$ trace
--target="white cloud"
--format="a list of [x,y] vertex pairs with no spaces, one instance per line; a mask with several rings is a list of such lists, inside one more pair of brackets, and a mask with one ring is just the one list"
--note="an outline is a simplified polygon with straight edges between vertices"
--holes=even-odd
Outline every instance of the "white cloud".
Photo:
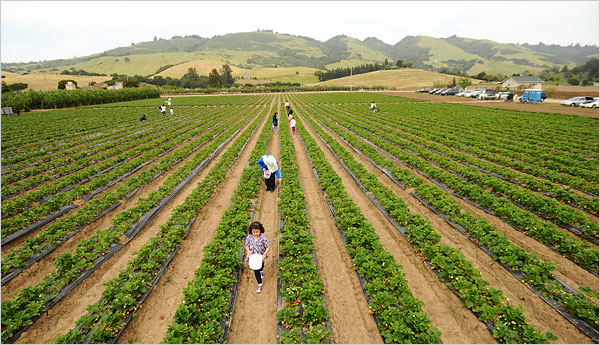
[[204,37],[265,29],[272,29],[277,32],[310,37],[322,41],[341,34],[360,39],[376,37],[388,44],[395,44],[407,35],[422,35],[436,37],[459,36],[480,39],[487,39],[503,43],[540,43],[567,45],[574,43],[598,45],[599,17],[599,3],[595,1],[560,2],[556,1],[344,1],[184,1],[173,2],[152,1],[1,1],[1,30],[2,62],[54,59],[88,55],[110,49],[150,40],[155,36],[169,38],[175,35],[195,34]]

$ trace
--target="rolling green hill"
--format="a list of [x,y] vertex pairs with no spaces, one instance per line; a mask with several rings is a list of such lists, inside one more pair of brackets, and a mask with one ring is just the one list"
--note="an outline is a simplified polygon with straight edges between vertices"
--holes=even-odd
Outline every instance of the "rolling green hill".
[[472,76],[482,72],[493,75],[511,75],[515,73],[538,73],[547,68],[567,66],[571,68],[583,63],[591,57],[598,56],[598,47],[574,45],[567,47],[552,45],[503,44],[488,40],[479,40],[454,36],[439,38],[424,36],[407,36],[392,46],[374,37],[361,40],[343,35],[336,36],[324,42],[307,37],[276,33],[266,30],[253,32],[235,33],[207,38],[195,35],[175,36],[170,39],[155,38],[151,41],[120,47],[85,57],[26,63],[2,63],[2,71],[21,74],[39,72],[58,74],[64,70],[83,70],[88,72],[151,76],[158,74],[165,76],[180,77],[191,67],[197,68],[199,73],[205,74],[213,68],[219,68],[226,63],[231,64],[235,76],[248,76],[260,78],[257,72],[263,69],[280,69],[278,74],[269,73],[272,81],[310,82],[316,79],[307,76],[307,70],[303,69],[296,75],[294,68],[307,68],[313,70],[332,69],[371,63],[382,63],[386,59],[393,65],[398,60],[413,62],[413,67],[431,71],[438,70],[460,71]]

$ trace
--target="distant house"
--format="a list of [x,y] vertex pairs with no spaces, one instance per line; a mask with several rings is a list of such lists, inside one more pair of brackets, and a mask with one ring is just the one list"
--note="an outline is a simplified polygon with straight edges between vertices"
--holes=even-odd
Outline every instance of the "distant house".
[[65,89],[68,90],[75,90],[77,88],[75,84],[73,82],[69,81],[65,84]]
[[512,76],[507,78],[501,82],[502,87],[515,88],[522,85],[531,85],[532,88],[536,88],[541,89],[545,81],[534,76]]
[[244,79],[251,79],[251,75],[249,74],[243,74],[242,77]]
[[123,82],[121,81],[117,81],[114,86],[107,86],[106,89],[122,89],[123,87]]

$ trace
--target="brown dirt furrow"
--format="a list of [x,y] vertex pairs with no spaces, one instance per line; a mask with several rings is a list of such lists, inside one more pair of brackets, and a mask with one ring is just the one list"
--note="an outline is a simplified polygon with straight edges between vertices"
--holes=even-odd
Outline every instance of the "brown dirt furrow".
[[[327,148],[314,133],[311,129],[307,127],[332,166],[341,178],[345,189],[348,194],[361,210],[363,214],[373,226],[385,249],[395,258],[396,262],[403,267],[402,271],[408,281],[408,286],[415,297],[424,302],[423,308],[428,314],[433,324],[442,334],[442,342],[447,343],[492,343],[496,342],[483,323],[479,321],[473,313],[461,306],[461,302],[414,253],[413,249],[400,233],[393,227],[387,219],[363,193]],[[306,123],[302,116],[297,116],[305,127]]]
[[373,317],[367,313],[369,306],[361,288],[357,275],[352,269],[352,263],[334,221],[329,213],[319,186],[311,168],[306,151],[297,135],[292,137],[295,148],[296,161],[299,171],[299,176],[305,197],[312,235],[320,271],[320,275],[325,287],[325,296],[335,342],[344,344],[348,343],[379,344],[384,343]]
[[[590,339],[588,338],[562,316],[489,256],[433,212],[424,206],[418,201],[393,183],[386,175],[382,173],[368,161],[353,151],[334,134],[327,130],[341,144],[361,163],[372,173],[378,176],[379,180],[389,188],[395,191],[397,195],[406,201],[411,212],[419,214],[426,218],[442,237],[441,243],[459,250],[482,274],[483,278],[489,282],[491,286],[503,291],[514,306],[521,305],[525,308],[524,313],[533,327],[541,331],[551,331],[559,337],[559,341],[566,343],[589,343]],[[556,328],[557,323],[561,325],[560,329]]]
[[[265,235],[271,246],[269,257],[265,262],[262,293],[256,293],[257,282],[253,271],[244,263],[230,327],[227,343],[234,344],[277,344],[277,290],[278,254],[279,250],[278,243],[278,189],[274,192],[267,192],[265,185],[261,182],[258,200],[258,205],[252,221],[259,221],[264,225]],[[275,134],[271,129],[271,137],[267,152],[277,158],[281,165],[279,154],[280,147],[279,138],[279,133]],[[259,169],[258,162],[249,162],[250,166]],[[272,110],[269,114],[267,125],[271,125]],[[282,184],[285,184],[285,175],[282,173]]]
[[[255,146],[259,135],[255,135],[249,142],[237,161],[230,169],[226,179],[218,188],[204,208],[211,211],[203,214],[193,224],[177,255],[165,271],[162,277],[144,303],[143,308],[138,310],[135,317],[124,331],[119,340],[120,343],[156,344],[162,341],[172,321],[178,306],[184,299],[183,289],[187,286],[189,281],[194,280],[195,276],[194,272],[199,266],[204,255],[203,250],[206,245],[212,242],[215,231],[219,224],[224,213],[228,207],[231,199],[251,153]],[[268,119],[262,120],[256,133],[260,133],[266,122],[268,126]]]
[[118,275],[120,271],[126,268],[128,262],[134,257],[134,253],[142,247],[147,241],[158,233],[160,225],[165,224],[174,208],[184,202],[186,198],[232,144],[233,139],[223,148],[219,154],[168,203],[137,235],[112,257],[89,276],[35,323],[16,341],[20,343],[49,343],[75,326],[75,322],[86,313],[85,308],[89,305],[97,302],[105,289],[104,284]]
[[[2,286],[3,298],[12,292],[19,291],[28,286],[32,286],[42,281],[45,276],[55,268],[54,262],[62,253],[74,251],[80,241],[93,235],[96,231],[110,227],[112,218],[119,213],[130,208],[134,207],[138,200],[146,197],[164,183],[169,176],[192,159],[195,153],[193,153],[177,164],[176,164],[165,172],[135,193],[130,199],[122,201],[122,204],[93,223],[87,226],[53,251],[24,271],[4,286]],[[125,183],[131,177],[137,176],[146,170],[159,163],[160,159],[133,173],[127,178],[95,196],[92,200],[103,195]],[[15,242],[23,244],[26,238],[37,235],[41,229],[44,229],[53,223],[50,223],[34,233]],[[171,155],[178,149],[189,143],[187,142],[179,145],[164,157]],[[80,208],[67,212],[66,216],[75,214]],[[196,153],[211,143],[210,141],[201,146]],[[10,250],[3,247],[2,250]]]

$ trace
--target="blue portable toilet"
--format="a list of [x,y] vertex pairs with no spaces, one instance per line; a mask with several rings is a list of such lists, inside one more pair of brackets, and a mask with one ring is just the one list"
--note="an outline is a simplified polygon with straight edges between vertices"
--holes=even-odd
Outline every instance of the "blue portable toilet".
[[528,103],[542,102],[542,89],[525,89],[522,97],[521,98],[521,102],[530,102]]

